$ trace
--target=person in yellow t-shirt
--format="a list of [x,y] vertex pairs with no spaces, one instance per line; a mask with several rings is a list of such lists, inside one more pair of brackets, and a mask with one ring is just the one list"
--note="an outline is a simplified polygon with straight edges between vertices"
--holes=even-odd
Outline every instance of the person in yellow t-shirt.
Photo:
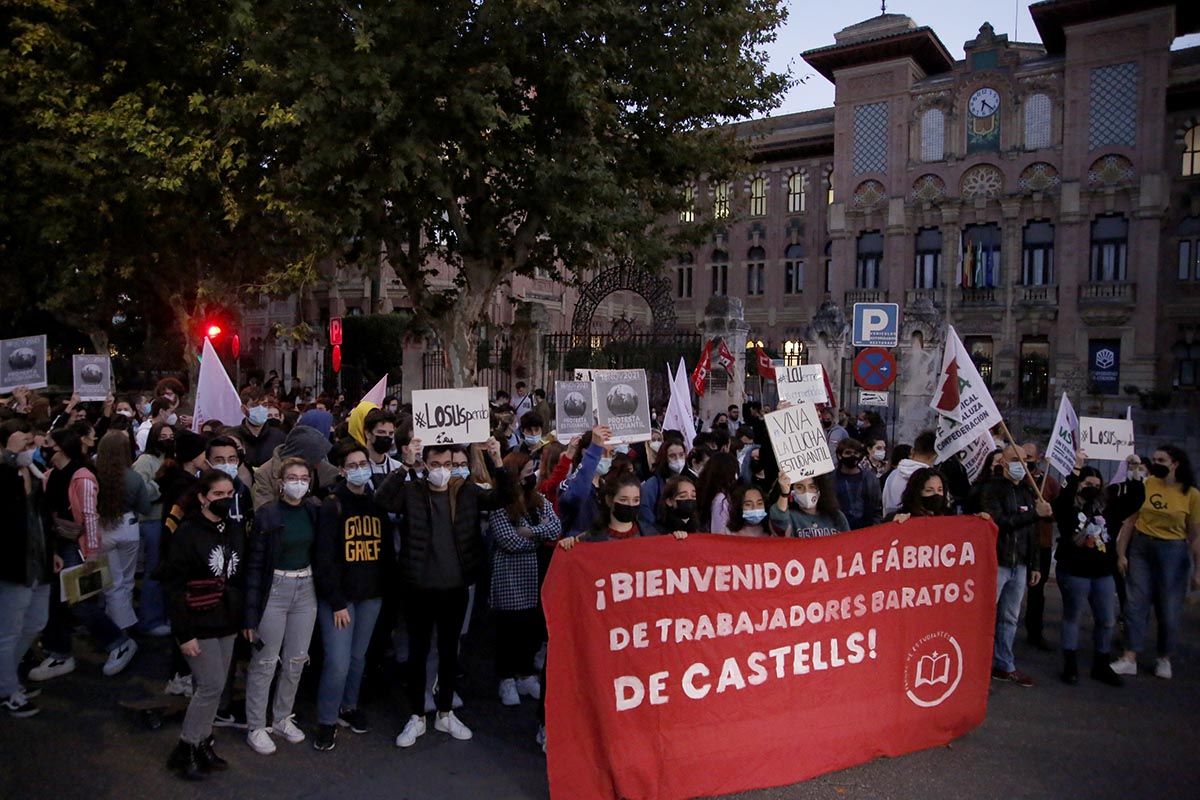
[[[1155,606],[1158,626],[1156,676],[1167,679],[1172,677],[1170,656],[1176,647],[1192,558],[1200,562],[1200,495],[1189,458],[1183,450],[1173,445],[1164,445],[1155,451],[1148,466],[1149,476],[1145,482],[1145,499],[1139,511],[1124,522],[1117,542],[1118,569],[1126,576],[1128,596],[1126,611],[1127,648],[1123,656],[1112,664],[1113,671],[1121,675],[1135,675],[1137,671],[1136,655],[1144,649],[1151,606]],[[1200,573],[1193,573],[1192,586],[1200,589]]]

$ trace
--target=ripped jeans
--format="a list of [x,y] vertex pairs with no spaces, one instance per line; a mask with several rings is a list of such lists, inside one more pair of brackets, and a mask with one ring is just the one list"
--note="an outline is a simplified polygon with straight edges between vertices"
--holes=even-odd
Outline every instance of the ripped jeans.
[[308,652],[317,613],[317,604],[311,570],[303,570],[298,573],[275,572],[264,611],[255,635],[256,644],[252,645],[246,687],[246,708],[248,729],[268,728],[266,713],[272,681],[278,668],[279,673],[274,696],[272,723],[280,723],[291,714],[302,671],[309,659]]

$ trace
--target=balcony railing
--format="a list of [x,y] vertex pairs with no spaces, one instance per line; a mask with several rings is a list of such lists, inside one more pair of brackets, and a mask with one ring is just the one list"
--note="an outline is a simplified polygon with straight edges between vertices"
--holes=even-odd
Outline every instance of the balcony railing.
[[963,306],[993,306],[1001,304],[999,290],[993,287],[973,287],[971,288],[961,288],[956,291],[959,304]]
[[887,302],[887,291],[882,289],[855,289],[853,290],[847,290],[844,294],[844,301],[847,306],[851,306],[856,303]]
[[923,288],[919,289],[910,289],[906,290],[905,297],[906,305],[910,306],[919,301],[927,301],[936,305],[939,301],[939,290],[931,288]]
[[1108,304],[1131,305],[1135,303],[1136,297],[1136,283],[1127,281],[1114,281],[1110,282],[1092,282],[1079,285],[1079,301],[1083,304]]
[[1020,305],[1049,306],[1058,305],[1058,285],[1020,285],[1015,287],[1016,291],[1015,302]]

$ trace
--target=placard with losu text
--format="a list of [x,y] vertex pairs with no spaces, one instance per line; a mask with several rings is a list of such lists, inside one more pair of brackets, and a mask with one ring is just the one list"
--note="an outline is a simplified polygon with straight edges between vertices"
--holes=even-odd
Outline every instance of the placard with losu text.
[[438,444],[463,444],[485,442],[490,438],[490,415],[489,390],[485,387],[451,389],[415,390],[412,395],[414,438],[419,439],[423,445]]

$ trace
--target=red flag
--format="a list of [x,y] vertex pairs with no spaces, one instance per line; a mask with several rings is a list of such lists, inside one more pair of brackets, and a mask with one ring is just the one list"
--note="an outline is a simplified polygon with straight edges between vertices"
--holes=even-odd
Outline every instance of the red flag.
[[726,342],[722,339],[718,347],[717,358],[719,365],[731,376],[733,376],[736,362],[732,353],[728,347]]
[[705,346],[699,361],[691,376],[692,387],[698,396],[703,396],[710,371],[711,371],[711,361],[712,341],[708,341]]
[[828,373],[822,365],[822,373],[826,394],[829,400],[829,404],[831,408],[836,408],[837,406],[836,396],[832,389]]
[[775,368],[770,359],[761,346],[756,346],[757,372],[762,379],[774,381],[776,378]]
[[960,392],[958,376],[958,367],[957,360],[951,360],[946,366],[944,372],[944,379],[942,383],[941,392],[935,404],[936,410],[947,414],[957,414],[960,406]]

